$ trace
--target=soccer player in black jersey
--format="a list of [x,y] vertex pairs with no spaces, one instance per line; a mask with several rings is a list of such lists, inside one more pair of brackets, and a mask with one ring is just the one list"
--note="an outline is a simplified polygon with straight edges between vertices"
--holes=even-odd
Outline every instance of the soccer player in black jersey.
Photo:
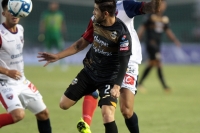
[[160,11],[159,13],[149,15],[145,22],[139,27],[138,32],[138,36],[140,39],[141,41],[143,33],[146,32],[145,45],[146,43],[146,50],[148,54],[149,58],[149,61],[147,66],[144,71],[144,72],[139,81],[139,87],[138,85],[139,91],[141,88],[141,92],[144,89],[142,85],[144,80],[147,76],[152,68],[152,67],[156,67],[159,79],[160,80],[165,91],[169,93],[170,89],[167,85],[164,79],[162,72],[161,58],[160,49],[162,40],[162,36],[164,32],[165,32],[170,39],[178,46],[180,46],[180,43],[178,39],[177,39],[172,31],[169,26],[169,19],[168,17],[163,15],[164,12],[167,6],[167,5],[166,1],[163,0],[161,4]]
[[[60,104],[60,108],[66,110],[72,106],[82,97],[93,92],[98,89],[100,97],[99,103],[98,104],[102,111],[103,121],[105,128],[105,133],[118,133],[117,125],[116,125],[114,117],[117,100],[120,94],[120,87],[126,71],[131,53],[131,39],[130,34],[127,28],[123,22],[119,19],[115,17],[116,5],[116,0],[95,0],[93,15],[94,15],[93,24],[93,33],[94,39],[92,45],[83,61],[84,67],[79,73],[66,90],[61,98]],[[48,65],[50,63],[71,55],[76,53],[83,49],[88,45],[88,41],[81,38],[70,47],[56,54],[46,53],[45,52],[39,53],[38,58],[41,58],[40,61],[48,61],[44,66]],[[83,43],[77,43],[81,41]]]

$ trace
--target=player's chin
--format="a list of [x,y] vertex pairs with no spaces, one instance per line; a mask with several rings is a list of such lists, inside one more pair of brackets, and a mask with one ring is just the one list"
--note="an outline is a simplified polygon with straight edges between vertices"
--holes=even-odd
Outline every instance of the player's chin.
[[18,24],[19,22],[19,18],[13,18],[12,20],[12,24]]

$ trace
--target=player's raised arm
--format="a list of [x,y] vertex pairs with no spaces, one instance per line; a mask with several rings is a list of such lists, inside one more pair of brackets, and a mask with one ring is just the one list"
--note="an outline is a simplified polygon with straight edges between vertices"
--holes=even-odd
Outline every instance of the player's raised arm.
[[69,47],[62,51],[56,54],[43,52],[39,52],[37,58],[41,59],[39,61],[39,62],[43,61],[47,61],[45,65],[43,66],[47,66],[50,63],[56,62],[58,60],[72,55],[77,53],[85,48],[89,45],[89,42],[87,41],[82,37],[74,43]]
[[145,3],[143,8],[142,9],[143,12],[146,13],[158,13],[160,11],[160,7],[161,3],[162,0],[151,0],[151,2],[149,2]]

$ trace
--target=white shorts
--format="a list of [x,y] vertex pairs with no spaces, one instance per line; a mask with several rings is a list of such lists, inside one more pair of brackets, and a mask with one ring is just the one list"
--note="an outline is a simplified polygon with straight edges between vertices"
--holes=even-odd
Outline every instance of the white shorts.
[[41,95],[37,89],[30,81],[25,79],[26,80],[20,81],[16,81],[15,83],[11,82],[4,81],[0,81],[0,102],[7,111],[8,112],[10,112],[14,110],[19,108],[26,109],[30,110],[33,114],[37,114],[47,108],[43,101]]
[[121,88],[125,88],[130,90],[133,94],[136,94],[137,89],[136,86],[137,88],[137,83],[139,71],[138,68],[139,68],[137,63],[129,63],[128,68],[125,75],[122,83]]

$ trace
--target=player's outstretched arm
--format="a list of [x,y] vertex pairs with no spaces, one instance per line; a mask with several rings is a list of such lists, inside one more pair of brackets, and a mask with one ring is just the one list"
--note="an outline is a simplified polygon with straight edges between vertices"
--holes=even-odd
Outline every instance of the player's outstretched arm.
[[145,13],[158,13],[160,11],[160,7],[162,0],[151,0],[151,2],[149,2],[145,3],[142,11]]
[[69,47],[62,51],[56,54],[43,52],[39,52],[37,58],[39,58],[39,62],[44,61],[46,61],[46,64],[43,66],[47,66],[50,63],[56,62],[56,61],[61,59],[72,55],[75,54],[84,49],[89,45],[89,42],[87,41],[82,37],[74,43]]
[[170,28],[169,27],[166,31],[165,30],[166,34],[170,40],[172,40],[177,46],[181,46],[181,43],[180,42]]

